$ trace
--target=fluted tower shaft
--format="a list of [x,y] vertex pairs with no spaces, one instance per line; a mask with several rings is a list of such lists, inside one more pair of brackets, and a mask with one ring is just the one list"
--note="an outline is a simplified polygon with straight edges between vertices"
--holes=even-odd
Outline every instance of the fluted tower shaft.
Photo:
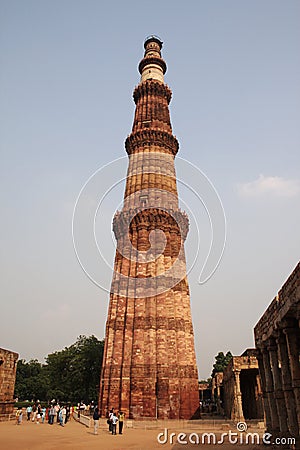
[[125,411],[130,418],[179,418],[188,419],[195,415],[199,406],[198,381],[188,283],[186,275],[184,244],[188,231],[188,217],[179,209],[174,160],[179,147],[177,139],[173,136],[169,111],[171,91],[164,83],[166,64],[161,55],[162,42],[154,35],[145,40],[145,54],[139,65],[142,80],[132,93],[136,106],[132,132],[126,140],[125,147],[129,157],[129,163],[122,211],[115,213],[113,225],[117,246],[107,322],[104,355],[100,386],[100,411],[104,416],[111,407]]

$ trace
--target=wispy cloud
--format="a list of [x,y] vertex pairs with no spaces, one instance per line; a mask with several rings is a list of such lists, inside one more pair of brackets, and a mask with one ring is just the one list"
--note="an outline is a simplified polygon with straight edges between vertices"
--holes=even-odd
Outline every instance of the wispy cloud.
[[258,179],[250,182],[242,183],[237,186],[239,195],[245,197],[275,196],[278,197],[294,197],[300,194],[300,180],[291,179],[287,179],[277,176],[265,176],[261,174]]

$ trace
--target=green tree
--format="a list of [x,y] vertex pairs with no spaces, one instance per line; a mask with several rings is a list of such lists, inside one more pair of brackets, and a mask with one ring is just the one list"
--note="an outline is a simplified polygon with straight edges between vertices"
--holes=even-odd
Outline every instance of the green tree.
[[207,385],[211,386],[212,380],[212,379],[210,376],[209,378],[200,380],[199,383],[200,384],[209,384]]
[[223,352],[219,352],[218,354],[215,358],[215,362],[213,366],[212,375],[211,373],[212,378],[214,376],[216,372],[223,372],[225,368],[229,362],[232,358],[232,355],[230,351],[228,351],[225,356]]
[[47,392],[49,388],[49,380],[44,366],[39,361],[35,360],[31,360],[27,362],[23,360],[18,361],[16,377],[15,392],[15,397],[24,400],[28,400],[45,399],[47,396]]
[[100,341],[94,336],[79,336],[74,344],[62,350],[48,355],[46,359],[46,364],[42,364],[36,360],[32,360],[28,362],[22,360],[18,361],[15,394],[20,400],[50,400],[54,398],[64,401],[77,402],[82,400],[86,402],[97,399],[99,391],[100,373],[102,364],[104,344],[104,340]]
[[[50,354],[46,359],[47,366],[52,388],[49,393],[49,397],[58,398],[74,402],[83,401],[87,402],[98,397],[101,367],[103,358],[104,340],[100,341],[94,336],[87,337],[80,335],[75,343],[61,351]],[[63,398],[57,395],[57,389],[63,394]]]

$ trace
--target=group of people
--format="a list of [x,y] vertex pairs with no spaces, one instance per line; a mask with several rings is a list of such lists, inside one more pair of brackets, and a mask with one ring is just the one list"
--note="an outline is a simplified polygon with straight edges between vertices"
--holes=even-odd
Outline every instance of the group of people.
[[[33,405],[29,405],[26,409],[27,421],[31,421],[37,424],[43,423],[48,420],[48,424],[53,425],[56,417],[56,422],[61,426],[63,426],[70,420],[72,412],[72,407],[68,405],[67,406],[63,405],[61,406],[58,404],[52,403],[47,407],[42,407],[40,403],[34,403]],[[16,414],[16,422],[19,426],[22,423],[23,415],[22,407],[18,407]]]
[[[34,403],[33,405],[29,405],[26,409],[27,421],[31,421],[37,424],[48,421],[48,424],[53,425],[55,421],[61,426],[64,426],[71,418],[73,411],[73,407],[68,405],[67,406],[52,402],[48,407],[42,407],[40,403]],[[117,435],[117,423],[119,426],[119,434],[123,434],[123,430],[125,415],[125,413],[121,410],[116,414],[113,407],[109,412],[107,420],[107,424],[109,425],[109,431],[113,435]],[[99,408],[94,406],[94,403],[90,409],[92,413],[94,422],[94,434],[98,434],[99,422],[100,419]],[[16,414],[16,424],[20,425],[22,423],[23,413],[22,408],[18,407]],[[80,403],[76,409],[80,412]]]
[[109,426],[109,431],[114,435],[116,435],[117,423],[119,423],[119,434],[121,434],[123,433],[123,429],[125,414],[121,411],[117,412],[119,413],[117,415],[114,411],[114,408],[112,408],[109,413],[108,419],[107,422]]
[[[116,436],[117,432],[117,422],[119,425],[119,434],[123,434],[123,428],[125,416],[124,412],[120,411],[116,414],[113,407],[108,414],[107,423],[109,426],[109,432],[113,433],[111,434]],[[100,417],[98,408],[97,406],[94,410],[93,416],[94,424],[94,434],[98,434],[99,422]]]
[[31,421],[34,422],[38,424],[41,423],[39,422],[44,423],[46,415],[46,411],[47,409],[46,407],[42,407],[40,403],[34,403],[33,405],[29,405],[26,409],[27,421],[33,420]]
[[56,416],[56,422],[61,426],[65,426],[65,425],[71,418],[72,411],[72,407],[68,405],[67,406],[63,405],[61,406],[58,404],[51,404],[51,405],[48,410],[48,424],[53,425]]

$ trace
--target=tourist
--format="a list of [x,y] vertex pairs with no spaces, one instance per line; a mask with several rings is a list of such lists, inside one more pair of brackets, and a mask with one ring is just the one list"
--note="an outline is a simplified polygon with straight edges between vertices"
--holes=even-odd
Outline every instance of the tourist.
[[46,415],[46,407],[43,407],[41,411],[42,423],[44,423]]
[[58,403],[53,407],[55,408],[56,418],[57,423],[59,423],[59,419],[60,405]]
[[49,417],[48,423],[51,425],[53,425],[54,421],[54,418],[56,414],[55,408],[53,404],[50,405],[52,406],[50,406],[48,415]]
[[111,433],[112,429],[112,418],[114,414],[114,408],[112,408],[109,413],[108,421],[107,422],[109,425],[109,430]]
[[36,417],[37,413],[37,407],[35,403],[34,404],[32,408],[32,412],[33,414],[32,418],[32,422],[35,422]]
[[65,423],[66,423],[70,420],[71,408],[69,404],[66,406],[66,414]]
[[94,426],[94,434],[96,435],[98,434],[99,422],[100,417],[99,414],[99,410],[97,406],[94,410],[93,414]]
[[120,410],[118,414],[119,426],[119,434],[122,434],[123,430],[124,420],[125,414],[121,411]]
[[68,420],[71,421],[71,420],[73,416],[73,412],[76,411],[76,406],[70,405],[69,414]]
[[27,416],[27,421],[30,421],[32,411],[32,407],[33,406],[29,405],[26,410]]
[[50,411],[50,407],[49,404],[46,408],[45,420],[48,422],[49,422],[49,415]]
[[87,408],[84,402],[81,402],[79,405],[80,412],[83,414],[84,414],[84,412],[86,409]]
[[112,431],[112,435],[116,435],[116,430],[118,419],[114,412],[112,415],[111,424]]
[[64,407],[61,407],[59,411],[59,424],[60,426],[64,426],[64,416],[63,411]]
[[17,425],[21,425],[22,421],[23,411],[22,413],[22,408],[20,407],[19,406],[16,412],[16,423]]
[[65,424],[66,414],[66,410],[65,406],[63,406],[60,408],[59,415],[59,424],[62,426],[66,425]]
[[36,422],[38,425],[40,422],[40,421],[42,414],[42,409],[40,403],[39,403],[37,407]]
[[65,405],[64,407],[63,405],[62,410],[63,423],[65,426],[66,422],[66,418],[67,412]]
[[93,416],[94,411],[95,407],[94,401],[92,401],[89,406],[89,410],[90,416]]

